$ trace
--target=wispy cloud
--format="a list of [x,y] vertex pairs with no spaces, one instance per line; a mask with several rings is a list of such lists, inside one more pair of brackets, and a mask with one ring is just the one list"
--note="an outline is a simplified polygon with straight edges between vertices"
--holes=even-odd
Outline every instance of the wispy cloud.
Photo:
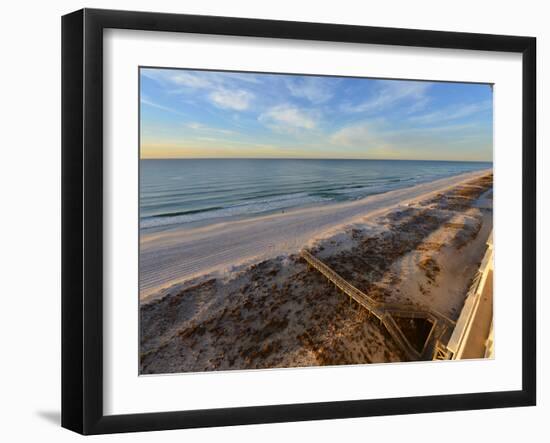
[[380,135],[379,123],[370,121],[364,121],[349,125],[339,129],[330,136],[331,143],[341,146],[352,147],[362,147],[366,148],[372,145],[378,145],[385,144]]
[[214,127],[197,122],[192,122],[185,124],[185,127],[194,131],[202,133],[216,133],[220,134],[231,135],[236,134],[236,131]]
[[209,98],[214,105],[220,108],[241,111],[248,109],[254,97],[253,93],[243,90],[232,90],[219,88],[209,93]]
[[150,100],[144,96],[140,97],[140,99],[141,104],[149,106],[166,111],[172,113],[183,116],[186,116],[186,114],[179,111],[173,108],[162,105]]
[[317,118],[315,113],[301,109],[295,106],[288,104],[274,106],[258,116],[260,122],[274,130],[281,132],[295,132],[298,130],[309,130],[314,129],[317,125]]
[[236,80],[254,84],[259,84],[263,83],[261,76],[255,74],[249,73],[239,73],[231,72],[231,73],[224,74],[232,80]]
[[149,78],[153,79],[161,84],[172,88],[172,93],[177,93],[187,97],[189,90],[196,91],[201,91],[202,96],[207,99],[218,108],[239,111],[247,110],[254,98],[254,94],[244,89],[240,89],[236,88],[236,84],[243,82],[250,83],[258,83],[259,81],[252,76],[249,78],[242,74],[236,74],[230,73],[224,74],[212,72],[195,72],[171,70],[153,70],[145,69],[142,74]]
[[168,79],[172,81],[174,84],[190,88],[198,88],[202,89],[211,88],[215,86],[208,78],[202,75],[198,75],[184,71],[182,72],[177,72],[173,74],[168,76]]
[[327,101],[332,98],[335,79],[332,79],[332,85],[327,84],[327,82],[324,78],[308,77],[303,77],[301,78],[290,78],[286,80],[286,85],[292,95],[292,96],[305,99],[315,104],[319,104]]
[[142,69],[141,73],[145,77],[155,81],[164,87],[173,88],[184,88],[184,90],[193,89],[208,89],[213,88],[220,83],[217,79],[221,78],[214,73],[198,71],[177,70],[165,69],[150,69]]
[[368,99],[359,103],[353,104],[345,104],[344,110],[351,112],[373,113],[374,112],[386,110],[391,107],[406,101],[416,108],[426,103],[427,99],[426,94],[430,85],[426,82],[402,81],[378,81],[376,84],[378,87],[375,93]]
[[441,126],[421,127],[397,127],[381,119],[373,119],[359,122],[345,126],[332,133],[330,137],[331,143],[342,146],[357,147],[382,146],[399,145],[403,146],[431,140],[442,140],[446,137],[451,137],[456,138],[458,133],[471,133],[478,127],[474,124],[449,124]]
[[492,103],[489,99],[485,101],[468,104],[459,104],[429,113],[410,117],[410,120],[416,123],[427,124],[431,124],[461,119],[467,117],[492,109]]

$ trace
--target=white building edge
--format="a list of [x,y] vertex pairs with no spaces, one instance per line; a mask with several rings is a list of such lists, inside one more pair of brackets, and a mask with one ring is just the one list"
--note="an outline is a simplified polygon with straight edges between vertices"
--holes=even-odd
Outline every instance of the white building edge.
[[494,270],[493,235],[492,231],[487,241],[487,249],[478,272],[473,281],[466,297],[465,302],[452,334],[446,346],[439,344],[435,359],[449,359],[492,358],[494,354],[493,309],[493,276]]

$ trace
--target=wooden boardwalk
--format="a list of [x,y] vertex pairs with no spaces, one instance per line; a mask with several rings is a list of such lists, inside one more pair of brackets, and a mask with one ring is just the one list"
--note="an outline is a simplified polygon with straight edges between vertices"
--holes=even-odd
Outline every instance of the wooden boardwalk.
[[[302,258],[311,266],[323,275],[343,292],[373,315],[383,324],[390,335],[410,360],[432,359],[438,343],[442,337],[454,327],[454,322],[436,311],[432,310],[420,310],[409,304],[399,304],[379,302],[366,294],[351,284],[323,262],[317,258],[304,248],[301,252]],[[418,351],[409,341],[399,326],[396,320],[397,317],[406,318],[426,319],[432,323],[432,327],[421,352]]]

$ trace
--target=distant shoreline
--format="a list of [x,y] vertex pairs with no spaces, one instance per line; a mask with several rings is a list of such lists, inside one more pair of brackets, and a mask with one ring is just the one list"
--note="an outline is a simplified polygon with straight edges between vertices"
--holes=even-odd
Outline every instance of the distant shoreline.
[[379,215],[401,205],[406,205],[442,191],[468,180],[488,174],[492,168],[456,175],[347,202],[333,202],[264,215],[239,219],[223,220],[204,226],[178,226],[153,232],[140,233],[140,299],[145,299],[165,289],[191,279],[214,272],[221,272],[277,256],[294,253],[310,242],[331,232],[343,229],[346,225]]

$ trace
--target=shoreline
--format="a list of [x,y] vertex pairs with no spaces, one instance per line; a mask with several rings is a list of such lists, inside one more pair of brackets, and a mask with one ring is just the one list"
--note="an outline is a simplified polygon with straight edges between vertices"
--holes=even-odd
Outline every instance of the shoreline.
[[297,252],[302,247],[356,222],[364,222],[399,206],[410,204],[462,183],[488,174],[493,169],[485,169],[444,178],[416,185],[369,196],[359,200],[331,203],[291,209],[282,213],[276,213],[222,221],[198,227],[177,226],[140,235],[140,301],[161,297],[169,291],[177,289],[189,281],[215,273],[223,275],[225,270],[235,272],[253,263],[272,258]]
[[[476,170],[459,172],[452,174],[446,174],[398,178],[371,178],[368,185],[364,183],[360,186],[353,186],[340,194],[336,193],[329,197],[325,196],[323,189],[295,189],[287,192],[273,193],[273,190],[265,196],[268,200],[273,197],[277,201],[283,197],[291,195],[303,197],[315,197],[320,200],[292,204],[273,208],[256,210],[252,207],[248,212],[220,215],[213,215],[218,212],[237,208],[242,205],[230,206],[218,206],[205,210],[168,212],[159,214],[140,217],[140,230],[146,235],[152,233],[184,228],[191,228],[202,227],[219,223],[242,220],[285,212],[289,212],[300,209],[355,201],[381,194],[414,186],[425,184],[463,174],[474,173],[493,168],[486,164],[485,167]],[[190,215],[205,215],[205,217],[194,220],[184,220]],[[358,192],[366,191],[364,195],[353,197],[345,197],[349,194],[352,195]],[[258,194],[256,203],[265,203],[262,196]],[[292,199],[283,199],[281,199],[292,203]],[[254,198],[249,202],[254,203]]]

